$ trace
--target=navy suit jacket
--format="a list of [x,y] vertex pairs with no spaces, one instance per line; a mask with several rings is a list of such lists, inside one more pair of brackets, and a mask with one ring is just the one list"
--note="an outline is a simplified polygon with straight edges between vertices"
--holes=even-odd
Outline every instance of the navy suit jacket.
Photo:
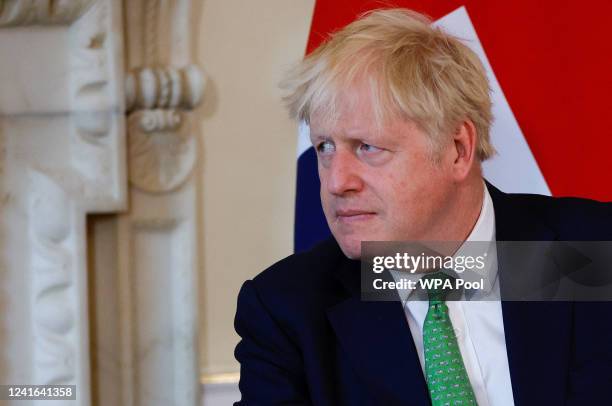
[[[240,386],[242,397],[239,405],[430,405],[429,395],[413,340],[400,302],[369,302],[360,300],[360,262],[347,259],[332,238],[308,252],[289,256],[243,284],[239,295],[235,327],[241,339],[234,352],[241,365]],[[518,302],[503,301],[502,308],[505,334],[514,401],[516,405],[591,405],[612,404],[612,302]],[[504,194],[487,183],[494,204],[497,241],[543,241],[612,240],[612,205],[582,199],[549,197],[534,195]]]

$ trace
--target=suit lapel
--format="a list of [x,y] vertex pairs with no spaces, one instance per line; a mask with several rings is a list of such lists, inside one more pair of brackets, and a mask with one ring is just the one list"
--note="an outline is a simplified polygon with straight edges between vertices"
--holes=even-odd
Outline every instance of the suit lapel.
[[349,358],[354,369],[371,388],[377,399],[383,404],[420,405],[429,404],[429,395],[413,340],[400,301],[375,302],[371,301],[362,301],[360,297],[359,272],[359,261],[347,261],[337,271],[337,275],[350,294],[348,299],[328,309],[328,318],[341,345]]
[[[571,340],[571,328],[572,304],[565,302],[544,302],[502,301],[502,309],[507,352],[515,405],[563,404],[566,390]],[[545,212],[529,211],[521,206],[517,198],[506,195],[487,183],[493,202],[496,221],[496,237],[498,241],[550,241],[556,239],[556,234],[544,223]],[[522,267],[516,265],[516,252],[503,248],[498,250],[500,284],[502,295],[505,287],[511,285],[514,272],[521,272]]]

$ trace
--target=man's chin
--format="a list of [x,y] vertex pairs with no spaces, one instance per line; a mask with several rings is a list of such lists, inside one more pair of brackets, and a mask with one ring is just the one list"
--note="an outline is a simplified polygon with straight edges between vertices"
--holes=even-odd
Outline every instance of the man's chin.
[[361,255],[361,241],[356,242],[354,241],[342,241],[337,239],[339,245],[344,255],[350,259],[354,259],[355,260],[360,259]]

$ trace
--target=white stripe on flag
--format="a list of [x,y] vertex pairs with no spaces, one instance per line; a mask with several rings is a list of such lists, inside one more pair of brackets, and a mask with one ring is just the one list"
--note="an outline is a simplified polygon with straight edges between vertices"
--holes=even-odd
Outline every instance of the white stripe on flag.
[[463,6],[436,21],[433,25],[443,27],[445,31],[459,38],[477,54],[483,63],[487,72],[492,92],[494,122],[491,129],[492,142],[498,152],[496,156],[483,163],[484,176],[493,184],[505,192],[513,193],[534,193],[550,195],[550,191],[533,155],[505,97],[488,60],[465,7]]
[[312,145],[309,134],[309,127],[307,123],[303,121],[299,123],[298,132],[297,155],[298,159],[308,148],[310,148]]

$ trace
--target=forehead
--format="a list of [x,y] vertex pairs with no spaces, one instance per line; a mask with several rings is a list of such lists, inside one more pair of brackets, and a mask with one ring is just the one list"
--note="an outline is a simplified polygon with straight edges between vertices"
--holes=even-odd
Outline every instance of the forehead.
[[319,106],[312,111],[310,117],[310,121],[311,133],[318,133],[330,135],[337,133],[347,133],[345,134],[369,132],[373,134],[381,132],[383,125],[380,114],[377,114],[377,109],[380,109],[380,102],[374,99],[371,91],[362,85],[355,85],[343,89],[330,96]]
[[407,139],[412,132],[419,131],[415,123],[400,116],[394,112],[386,111],[379,101],[373,98],[371,93],[362,87],[348,89],[339,94],[333,105],[320,108],[314,111],[310,117],[310,138],[331,137],[384,141],[393,142],[400,142]]

